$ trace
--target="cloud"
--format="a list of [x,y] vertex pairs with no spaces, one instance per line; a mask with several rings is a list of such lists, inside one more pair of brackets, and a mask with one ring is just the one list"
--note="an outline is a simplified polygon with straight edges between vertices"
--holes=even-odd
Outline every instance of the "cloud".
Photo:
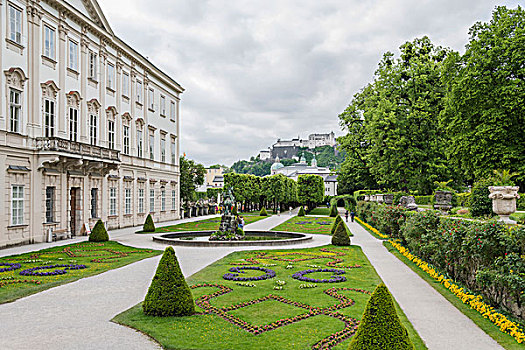
[[271,145],[277,138],[306,137],[309,133],[334,131],[340,135],[338,115],[348,104],[355,93],[370,81],[384,52],[389,51],[396,53],[402,43],[427,34],[435,44],[461,51],[468,40],[468,29],[475,21],[488,21],[496,5],[516,6],[518,1],[458,0],[369,0],[269,0],[265,1],[241,0],[98,0],[115,33],[181,84],[187,90],[182,96],[181,148],[189,157],[207,165],[218,163],[230,165],[238,159],[246,159]]

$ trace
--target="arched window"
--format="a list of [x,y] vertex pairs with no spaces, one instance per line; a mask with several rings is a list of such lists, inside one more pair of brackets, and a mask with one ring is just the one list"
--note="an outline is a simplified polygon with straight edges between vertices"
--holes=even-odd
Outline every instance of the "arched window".
[[8,131],[17,133],[21,132],[22,126],[22,96],[24,89],[25,82],[27,79],[22,69],[18,68],[12,68],[3,72],[6,77],[6,82],[8,94]]
[[116,125],[116,116],[117,112],[115,107],[110,107],[106,110],[107,124],[107,129],[108,133],[107,137],[108,143],[108,148],[113,149],[115,149],[115,145]]
[[99,111],[101,104],[95,99],[93,99],[88,102],[88,121],[89,137],[89,141],[91,145],[98,145],[99,119]]
[[43,137],[55,137],[56,121],[56,97],[59,90],[58,86],[52,81],[48,81],[41,84],[42,92],[43,104],[43,121],[42,125],[44,126],[43,131]]
[[66,95],[67,105],[67,113],[69,129],[69,137],[70,141],[78,142],[79,124],[79,115],[80,103],[81,99],[80,94],[76,91],[71,91]]

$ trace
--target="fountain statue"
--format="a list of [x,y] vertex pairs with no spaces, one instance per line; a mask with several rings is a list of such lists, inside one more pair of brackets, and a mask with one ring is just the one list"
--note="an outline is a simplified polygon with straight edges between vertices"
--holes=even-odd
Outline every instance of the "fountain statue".
[[243,230],[238,228],[239,226],[239,221],[236,215],[232,215],[232,210],[235,204],[235,198],[230,187],[224,197],[222,205],[224,209],[218,231],[210,235],[210,240],[239,240],[244,238],[244,234]]

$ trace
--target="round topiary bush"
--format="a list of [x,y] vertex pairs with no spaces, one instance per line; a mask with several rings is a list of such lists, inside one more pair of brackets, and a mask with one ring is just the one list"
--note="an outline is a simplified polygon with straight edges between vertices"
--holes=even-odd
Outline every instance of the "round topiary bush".
[[151,214],[148,214],[148,215],[143,226],[143,232],[155,232],[155,227]]
[[262,216],[268,216],[267,212],[265,208],[266,207],[262,207],[262,208],[259,215]]
[[183,316],[192,315],[195,311],[195,307],[193,297],[190,289],[182,273],[177,259],[173,247],[167,247],[160,261],[142,306],[144,314],[155,316]]
[[396,312],[392,297],[385,285],[382,282],[374,291],[367,305],[358,329],[351,342],[348,350],[382,350],[386,349],[399,350],[413,350],[414,347],[409,337],[406,329],[402,324]]
[[338,215],[336,216],[331,228],[331,235],[333,235],[334,234],[336,229],[339,224],[339,223],[343,222],[343,221],[340,215]]
[[89,241],[92,242],[104,242],[109,240],[109,236],[103,222],[99,219],[96,223],[92,230],[90,235],[89,236]]
[[300,206],[299,213],[298,211],[298,216],[305,216],[305,211],[303,206]]
[[330,208],[330,212],[329,216],[332,217],[336,217],[338,215],[337,204],[335,203],[333,204],[332,204]]
[[346,225],[341,221],[337,226],[334,233],[332,237],[331,243],[334,245],[339,246],[349,246],[351,243],[346,227]]
[[493,181],[491,180],[484,179],[474,183],[471,194],[470,199],[470,209],[471,215],[476,217],[488,215],[491,216],[492,214],[492,201],[489,197],[490,192],[488,188],[489,186],[493,186]]

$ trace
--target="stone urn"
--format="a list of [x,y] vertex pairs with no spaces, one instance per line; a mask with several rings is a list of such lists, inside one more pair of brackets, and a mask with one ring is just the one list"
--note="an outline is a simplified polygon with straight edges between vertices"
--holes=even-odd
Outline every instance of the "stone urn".
[[377,197],[374,193],[374,195],[370,195],[370,201],[375,202],[377,201]]
[[390,205],[392,205],[393,204],[394,196],[393,194],[385,194],[384,196],[384,200],[385,204]]
[[400,198],[400,202],[401,206],[402,206],[409,210],[418,210],[418,205],[416,204],[414,196],[403,196]]
[[366,202],[370,201],[370,196],[368,195],[364,195],[364,201],[368,201]]
[[493,212],[499,216],[501,221],[508,224],[516,224],[516,222],[512,220],[508,217],[513,214],[516,210],[516,200],[520,198],[518,193],[519,187],[517,186],[490,186],[489,189],[490,193],[489,198],[492,199],[493,207]]
[[379,203],[384,203],[384,194],[377,194],[376,197],[376,201]]
[[448,212],[452,207],[452,199],[453,197],[452,192],[439,190],[440,191],[436,191],[434,198],[434,209],[438,209],[439,210]]

